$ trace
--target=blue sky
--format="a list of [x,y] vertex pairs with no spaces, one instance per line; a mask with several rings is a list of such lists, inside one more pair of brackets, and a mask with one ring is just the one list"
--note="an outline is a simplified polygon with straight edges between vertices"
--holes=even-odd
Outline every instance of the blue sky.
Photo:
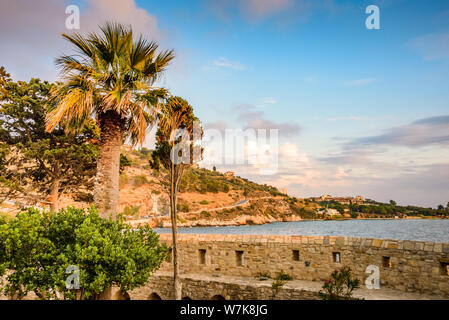
[[[334,195],[361,195],[383,201],[394,199],[400,203],[433,206],[449,202],[449,3],[445,1],[421,1],[256,0],[149,1],[137,0],[85,0],[71,1],[41,0],[37,6],[36,1],[17,0],[11,3],[1,2],[0,24],[1,62],[18,80],[35,76],[54,81],[58,75],[52,61],[59,53],[71,51],[60,38],[59,33],[64,32],[65,6],[77,3],[81,8],[81,31],[92,30],[104,20],[111,19],[132,24],[136,30],[160,42],[161,47],[175,50],[177,58],[161,82],[174,94],[184,97],[193,105],[198,116],[208,128],[274,127],[280,130],[279,169],[276,175],[262,176],[252,166],[234,166],[216,165],[220,170],[233,169],[236,173],[254,180],[288,188],[290,194],[301,197],[312,196],[328,193]],[[365,8],[372,3],[380,8],[380,30],[368,30],[365,26]]]

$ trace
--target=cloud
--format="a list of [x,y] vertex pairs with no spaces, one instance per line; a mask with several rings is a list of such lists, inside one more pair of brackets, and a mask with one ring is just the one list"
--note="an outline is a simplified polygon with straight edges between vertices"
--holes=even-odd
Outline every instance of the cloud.
[[428,146],[432,145],[445,146],[449,146],[449,116],[438,116],[418,120],[408,125],[389,129],[385,133],[380,135],[361,138],[352,141],[347,145],[351,147],[366,146],[381,145],[400,146],[404,146],[412,148]]
[[444,33],[435,33],[422,36],[413,39],[409,41],[409,46],[418,51],[422,55],[425,60],[444,60],[449,59],[449,31]]
[[341,166],[337,168],[337,172],[335,174],[335,178],[340,179],[344,178],[349,176],[345,169]]
[[157,28],[157,18],[135,4],[135,0],[86,0],[82,2],[80,18],[80,30],[66,30],[65,21],[68,16],[65,11],[66,7],[73,1],[63,0],[42,0],[36,1],[22,0],[0,1],[0,41],[8,46],[8,50],[0,50],[0,59],[7,69],[22,80],[37,76],[52,81],[56,80],[58,72],[54,64],[54,59],[59,55],[72,52],[73,48],[61,37],[61,33],[70,33],[74,31],[84,32],[97,30],[97,26],[108,20],[112,20],[126,24],[132,24],[134,30],[151,39],[160,39],[162,32]]
[[264,104],[275,104],[277,103],[276,99],[275,99],[271,97],[267,97],[269,98],[265,98],[263,101]]
[[271,120],[266,119],[264,111],[257,110],[253,110],[258,107],[251,105],[241,105],[234,108],[238,113],[238,120],[244,124],[245,128],[262,129],[270,130],[271,129],[279,129],[279,136],[289,136],[298,134],[300,132],[301,128],[297,123],[293,122],[275,122]]
[[226,68],[236,70],[241,70],[245,69],[244,65],[238,61],[231,61],[223,57],[221,57],[212,62],[212,66],[206,66],[206,70],[213,70],[219,68]]
[[361,79],[360,79],[349,81],[344,82],[344,85],[349,86],[357,86],[366,85],[374,82],[377,80],[374,78],[363,78]]
[[288,20],[293,20],[304,19],[304,17],[319,9],[323,9],[329,11],[335,11],[334,0],[208,0],[206,3],[206,7],[223,21],[230,22],[236,13],[242,17],[247,21],[252,22],[260,22],[271,18],[276,17],[278,21],[284,23]]
[[331,122],[340,121],[348,121],[346,120],[354,121],[358,121],[362,119],[363,118],[359,116],[355,116],[351,115],[350,116],[342,117],[337,117],[327,118],[326,120]]
[[248,0],[242,2],[245,11],[252,16],[256,18],[261,18],[283,11],[294,5],[295,1],[293,0]]
[[220,120],[218,120],[218,121],[206,123],[204,126],[204,129],[214,129],[218,130],[222,133],[224,133],[225,129],[229,128],[228,127],[228,125],[224,122]]

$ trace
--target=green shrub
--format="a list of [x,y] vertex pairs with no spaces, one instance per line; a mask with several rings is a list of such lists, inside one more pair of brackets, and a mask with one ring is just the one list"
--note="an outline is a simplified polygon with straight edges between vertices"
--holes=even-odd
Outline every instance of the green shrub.
[[209,217],[212,215],[210,213],[206,211],[202,211],[201,214],[201,215],[205,217]]
[[[158,269],[166,257],[169,248],[164,244],[159,244],[159,236],[147,226],[132,229],[129,225],[124,223],[123,217],[119,215],[116,221],[100,217],[95,209],[91,208],[86,212],[82,209],[68,207],[55,213],[43,212],[33,209],[21,213],[7,223],[0,224],[0,276],[5,276],[6,281],[0,284],[0,294],[21,298],[33,291],[40,299],[58,299],[57,292],[65,299],[96,299],[103,292],[112,286],[118,286],[123,293],[145,285],[154,271]],[[66,289],[66,282],[69,276],[66,272],[69,266],[79,268],[79,289]]]
[[128,216],[138,216],[139,214],[139,212],[140,206],[136,206],[128,207],[130,206],[125,206],[123,210],[123,215]]
[[184,203],[182,204],[177,204],[177,210],[183,212],[189,212],[190,210],[188,203]]
[[119,169],[120,173],[122,173],[126,167],[132,166],[132,160],[127,157],[126,155],[120,154],[120,165]]
[[135,177],[134,177],[133,181],[133,185],[137,187],[144,185],[142,184],[147,184],[149,182],[146,176],[147,175],[141,174],[143,175],[139,175]]
[[206,200],[203,200],[199,203],[202,205],[206,205],[210,203]]
[[277,275],[275,279],[278,280],[284,281],[288,281],[293,279],[290,275],[286,273],[281,270]]
[[283,281],[278,279],[276,280],[272,283],[272,288],[276,290],[276,292],[279,288],[284,287],[282,286],[286,283]]
[[268,272],[259,272],[256,274],[256,278],[260,279],[261,280],[270,279],[271,277],[270,273]]
[[360,280],[356,278],[354,279],[352,278],[351,269],[346,266],[338,270],[334,270],[331,275],[332,280],[326,280],[319,294],[323,300],[352,300],[352,294],[354,289],[360,288]]
[[127,175],[128,174],[123,173],[121,175],[120,173],[119,182],[119,187],[122,188],[123,188],[123,186],[129,183],[129,179]]

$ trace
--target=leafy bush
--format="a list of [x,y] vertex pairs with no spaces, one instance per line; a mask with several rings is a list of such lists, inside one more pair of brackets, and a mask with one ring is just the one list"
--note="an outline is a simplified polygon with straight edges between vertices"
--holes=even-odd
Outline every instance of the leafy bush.
[[134,186],[138,187],[149,182],[146,176],[147,175],[141,174],[143,175],[138,175],[134,177],[133,182]]
[[206,205],[210,203],[206,200],[203,200],[199,203],[202,205]]
[[128,216],[138,216],[139,214],[139,212],[140,206],[135,206],[129,207],[131,206],[125,206],[123,210],[123,215]]
[[202,211],[201,214],[201,215],[205,217],[209,217],[212,215],[210,213],[206,211]]
[[188,212],[190,211],[190,207],[189,207],[188,203],[182,203],[184,204],[179,204],[177,205],[177,209],[182,212]]
[[270,273],[268,272],[259,272],[256,274],[256,278],[258,278],[260,280],[270,279],[271,277]]
[[277,290],[282,287],[285,283],[286,282],[278,279],[276,280],[272,283],[272,288],[276,290]]
[[[145,285],[153,272],[158,269],[166,257],[169,248],[164,244],[159,244],[159,236],[147,226],[132,230],[130,226],[124,223],[121,215],[116,221],[101,218],[95,209],[91,208],[86,212],[82,209],[69,207],[56,213],[43,212],[33,209],[21,213],[7,223],[0,223],[0,276],[5,276],[6,281],[0,284],[0,293],[21,298],[32,291],[42,299],[95,299],[110,286],[117,286],[124,292]],[[79,270],[79,289],[73,290],[65,288],[68,275],[66,271],[68,266],[76,266]]]
[[128,184],[129,180],[128,176],[124,173],[122,173],[121,175],[120,173],[119,180],[119,187],[122,188],[123,188],[124,185]]
[[132,160],[127,157],[126,155],[120,154],[120,165],[119,169],[120,173],[122,173],[126,167],[132,166]]
[[284,281],[288,281],[294,279],[290,275],[286,273],[281,270],[277,275],[275,279],[278,280]]
[[323,300],[348,300],[355,299],[351,297],[354,289],[360,288],[360,280],[356,278],[352,279],[351,270],[349,267],[344,267],[339,270],[334,270],[331,275],[332,280],[326,280],[319,294]]

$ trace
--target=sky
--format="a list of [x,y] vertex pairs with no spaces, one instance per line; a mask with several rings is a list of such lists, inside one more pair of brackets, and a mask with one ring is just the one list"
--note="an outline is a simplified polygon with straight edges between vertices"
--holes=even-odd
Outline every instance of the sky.
[[[210,169],[214,165],[221,171],[232,170],[241,177],[287,189],[291,196],[306,197],[328,194],[339,196],[363,195],[367,198],[388,202],[391,198],[399,203],[431,207],[449,202],[449,1],[397,0],[362,1],[336,0],[203,0],[199,1],[89,0],[0,0],[0,62],[16,80],[27,80],[33,77],[54,81],[59,77],[53,59],[64,53],[73,53],[72,48],[59,36],[63,32],[71,33],[65,26],[67,5],[77,5],[80,9],[80,32],[93,31],[108,19],[131,25],[135,31],[159,43],[161,49],[174,49],[176,57],[158,84],[189,101],[204,127],[224,134],[226,129],[278,129],[277,169],[268,174],[262,172],[264,164],[229,164],[213,162],[215,143],[206,144],[205,157],[201,165]],[[366,29],[365,20],[370,16],[365,11],[370,4],[379,7],[380,29]],[[154,143],[151,132],[145,146],[152,147]]]

